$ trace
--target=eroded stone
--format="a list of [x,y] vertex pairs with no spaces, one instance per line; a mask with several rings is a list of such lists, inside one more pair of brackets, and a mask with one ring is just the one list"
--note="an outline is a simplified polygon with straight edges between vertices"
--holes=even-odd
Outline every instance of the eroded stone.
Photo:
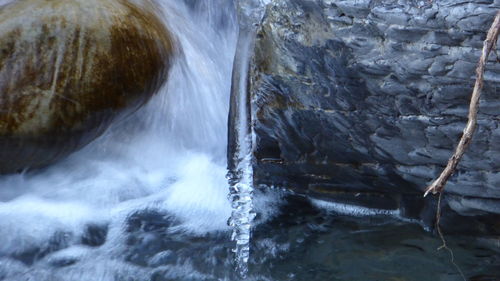
[[47,165],[82,147],[103,133],[113,120],[127,115],[145,103],[166,82],[173,49],[172,39],[166,27],[157,14],[152,3],[147,0],[140,1],[118,0],[17,0],[0,7],[0,173],[7,173]]
[[[430,213],[435,213],[435,205],[420,199],[426,186],[441,172],[452,154],[465,125],[475,77],[475,69],[488,28],[500,6],[497,1],[441,1],[383,0],[379,1],[275,0],[269,4],[257,37],[249,81],[254,111],[255,147],[254,182],[260,184],[287,187],[303,194],[340,201],[345,199],[338,192],[369,194],[375,191],[390,196],[397,195],[406,199],[391,198],[398,202],[401,213],[427,221]],[[446,193],[462,199],[450,209],[462,215],[472,214],[500,215],[498,117],[500,64],[495,64],[492,53],[487,69],[475,136],[455,175],[446,186]],[[348,203],[365,204],[355,198]]]

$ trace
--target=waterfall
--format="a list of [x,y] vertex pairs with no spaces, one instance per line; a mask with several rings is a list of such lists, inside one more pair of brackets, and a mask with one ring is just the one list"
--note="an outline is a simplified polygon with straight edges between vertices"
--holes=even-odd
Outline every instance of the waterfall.
[[[33,261],[23,261],[22,271],[31,274],[38,280],[52,280],[39,277],[48,258],[78,255],[82,260],[69,270],[55,270],[52,274],[62,274],[62,280],[70,280],[63,274],[71,274],[73,281],[75,273],[71,271],[99,260],[108,260],[114,264],[105,270],[114,270],[118,254],[127,250],[126,225],[132,215],[144,211],[153,211],[172,216],[179,222],[175,231],[200,236],[219,231],[228,232],[227,220],[231,215],[231,205],[227,198],[228,193],[226,151],[231,74],[237,39],[237,22],[233,2],[229,0],[194,1],[156,0],[165,17],[165,22],[172,32],[178,47],[175,61],[166,86],[143,108],[125,121],[114,125],[101,137],[88,146],[60,162],[46,169],[27,173],[0,177],[0,280],[3,276],[2,259],[15,262],[34,253]],[[103,245],[97,248],[80,246],[90,226],[104,226],[102,231],[107,231]],[[81,280],[102,280],[91,273],[79,272]],[[16,273],[8,267],[4,276]],[[123,268],[133,268],[125,262]]]
[[230,186],[230,192],[229,199],[231,200],[233,209],[230,221],[233,231],[232,240],[237,243],[234,250],[237,270],[241,277],[246,277],[248,270],[248,262],[250,254],[250,245],[252,222],[256,215],[253,209],[253,174],[252,167],[253,139],[251,98],[248,92],[248,80],[249,66],[258,25],[263,17],[265,3],[260,0],[243,0],[238,3],[239,31],[238,42],[234,61],[231,92],[229,127],[228,177]]

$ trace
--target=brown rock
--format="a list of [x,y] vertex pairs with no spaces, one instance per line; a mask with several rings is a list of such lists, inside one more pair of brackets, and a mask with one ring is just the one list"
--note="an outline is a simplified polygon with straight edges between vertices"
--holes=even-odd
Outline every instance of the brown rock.
[[173,51],[173,44],[169,33],[150,2],[122,0],[17,0],[0,8],[0,173],[7,173],[49,164],[84,146],[104,132],[113,120],[126,116],[144,104],[166,81]]

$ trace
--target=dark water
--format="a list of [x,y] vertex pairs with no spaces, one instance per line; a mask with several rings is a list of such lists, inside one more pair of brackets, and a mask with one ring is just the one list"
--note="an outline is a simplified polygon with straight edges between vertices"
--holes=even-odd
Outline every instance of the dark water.
[[[249,280],[340,280],[358,281],[377,280],[410,281],[431,280],[442,281],[463,280],[456,266],[461,270],[468,279],[477,281],[500,280],[500,241],[492,242],[464,236],[447,236],[446,241],[453,251],[456,267],[451,261],[450,253],[445,250],[437,250],[442,243],[437,236],[423,230],[419,224],[407,223],[385,216],[378,216],[358,218],[332,214],[315,208],[302,198],[289,197],[286,204],[281,208],[279,215],[270,221],[255,227],[251,248],[251,256],[249,264]],[[231,271],[231,254],[228,248],[232,247],[227,242],[227,234],[218,237],[190,238],[172,243],[163,243],[164,250],[172,250],[171,261],[189,260],[193,267],[194,277],[164,278],[160,269],[152,280],[234,280],[238,279]]]
[[[446,281],[463,280],[451,260],[448,252],[436,249],[442,244],[437,236],[425,231],[419,224],[405,222],[386,216],[354,217],[333,214],[313,207],[306,199],[288,195],[280,201],[287,202],[280,207],[276,216],[256,226],[251,243],[248,280],[285,280],[402,281],[425,280]],[[64,248],[64,234],[52,239],[52,249],[43,249],[22,255],[0,258],[0,280],[132,280],[166,281],[172,280],[241,280],[234,272],[234,246],[230,239],[230,230],[202,235],[189,234],[177,227],[182,223],[167,213],[146,209],[135,212],[128,217],[123,228],[123,240],[125,245],[118,250],[102,249],[108,253],[105,258],[99,252],[108,234],[106,226],[93,225],[87,229],[85,239],[81,240],[80,247],[93,248],[96,254],[79,255],[73,246],[72,254],[57,254],[57,249]],[[447,235],[446,239],[455,256],[455,262],[470,281],[487,281],[500,280],[500,240],[477,239],[472,237]]]
[[[272,280],[392,280],[447,280],[463,280],[458,271],[451,261],[449,253],[444,250],[436,251],[442,243],[437,236],[427,232],[418,224],[402,222],[393,218],[382,216],[355,218],[332,214],[312,208],[306,201],[296,199],[282,209],[282,214],[273,221],[258,228],[255,235],[255,258],[251,267],[251,271],[268,277]],[[470,280],[500,280],[500,240],[496,240],[496,246],[482,242],[471,237],[447,236],[446,239],[455,256],[455,263]],[[269,232],[273,234],[270,241],[283,251],[275,251],[275,255],[268,258],[264,256],[259,259],[259,252],[266,252],[266,236]]]

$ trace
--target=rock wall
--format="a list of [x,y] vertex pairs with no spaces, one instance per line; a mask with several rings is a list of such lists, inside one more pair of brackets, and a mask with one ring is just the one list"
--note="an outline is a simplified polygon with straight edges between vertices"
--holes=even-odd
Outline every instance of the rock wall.
[[[427,184],[441,172],[455,148],[466,121],[470,97],[475,80],[475,69],[486,34],[500,5],[499,0],[469,1],[445,0],[420,1],[404,0],[292,0],[270,2],[258,34],[250,76],[250,90],[253,101],[255,134],[255,183],[284,186],[311,196],[387,209],[400,209],[404,216],[423,218],[426,208],[436,202],[420,199]],[[470,146],[455,175],[446,187],[448,206],[458,214],[494,216],[499,222],[500,205],[500,65],[492,53],[488,64],[479,115],[479,127]]]

